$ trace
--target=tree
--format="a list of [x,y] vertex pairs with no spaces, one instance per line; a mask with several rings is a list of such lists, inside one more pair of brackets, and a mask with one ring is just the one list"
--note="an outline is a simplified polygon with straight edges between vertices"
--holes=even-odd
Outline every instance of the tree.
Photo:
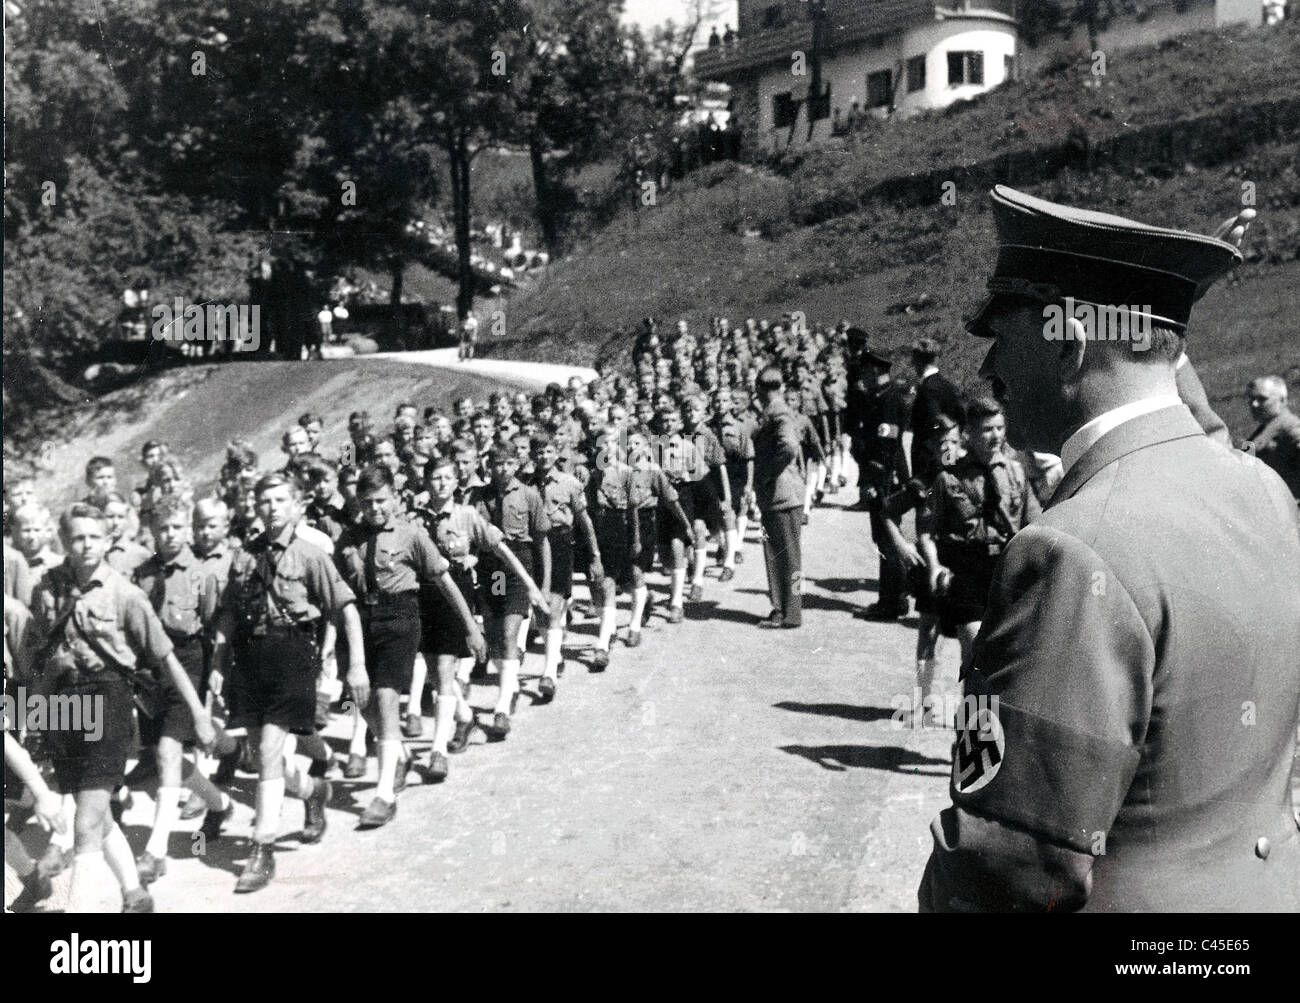
[[563,179],[581,166],[606,156],[620,127],[620,113],[631,97],[632,73],[620,20],[623,0],[533,0],[527,5],[530,19],[520,53],[524,62],[514,77],[518,131],[515,141],[528,148],[539,224],[546,246],[556,248],[567,190]]

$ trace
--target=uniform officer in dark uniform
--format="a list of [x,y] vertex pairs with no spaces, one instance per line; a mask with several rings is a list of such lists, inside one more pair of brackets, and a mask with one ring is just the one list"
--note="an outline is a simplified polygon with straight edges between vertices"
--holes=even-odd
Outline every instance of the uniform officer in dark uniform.
[[912,475],[928,485],[940,471],[932,454],[922,447],[924,440],[941,414],[950,418],[960,427],[965,426],[965,411],[961,393],[953,383],[939,373],[936,362],[942,350],[938,342],[929,338],[921,338],[912,345],[911,362],[917,376],[916,393],[911,412],[911,427],[912,431],[911,458]]
[[[1061,455],[1065,474],[1042,517],[1010,540],[995,571],[987,611],[976,641],[954,751],[952,803],[931,826],[935,846],[918,893],[922,910],[1300,910],[1300,842],[1290,784],[1300,710],[1300,581],[1300,518],[1286,486],[1269,467],[1211,441],[1179,395],[1176,368],[1193,303],[1201,291],[1241,260],[1234,246],[1218,239],[1056,205],[998,186],[991,196],[1000,245],[990,299],[969,324],[971,332],[995,339],[983,368],[1004,406],[1013,446]],[[1096,310],[1108,307],[1126,335],[1097,338]],[[1073,299],[1072,317],[1060,313],[1065,296]]]
[[855,460],[858,464],[859,490],[863,505],[870,513],[872,539],[880,553],[879,598],[863,612],[868,618],[889,620],[907,615],[909,605],[902,562],[887,533],[881,509],[881,501],[895,492],[908,479],[908,467],[902,444],[902,431],[909,418],[905,403],[890,377],[891,362],[888,357],[868,349],[859,355],[859,371],[855,379],[860,400],[850,433]]

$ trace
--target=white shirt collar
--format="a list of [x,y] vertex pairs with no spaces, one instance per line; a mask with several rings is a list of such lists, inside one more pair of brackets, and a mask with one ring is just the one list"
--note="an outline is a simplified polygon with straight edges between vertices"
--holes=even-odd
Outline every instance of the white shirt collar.
[[1091,447],[1105,435],[1127,421],[1164,408],[1183,405],[1181,399],[1175,394],[1145,398],[1125,404],[1102,413],[1079,428],[1065,441],[1060,451],[1062,469],[1066,474]]
[[932,375],[936,375],[939,371],[937,366],[931,365],[926,367],[919,380],[923,381]]

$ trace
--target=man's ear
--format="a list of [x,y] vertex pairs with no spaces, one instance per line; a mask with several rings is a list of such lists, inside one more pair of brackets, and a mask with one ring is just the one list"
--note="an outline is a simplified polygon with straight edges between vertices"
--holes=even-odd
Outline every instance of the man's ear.
[[1058,365],[1058,374],[1063,385],[1069,385],[1077,382],[1081,373],[1088,340],[1085,328],[1077,318],[1067,317],[1065,337],[1059,344]]

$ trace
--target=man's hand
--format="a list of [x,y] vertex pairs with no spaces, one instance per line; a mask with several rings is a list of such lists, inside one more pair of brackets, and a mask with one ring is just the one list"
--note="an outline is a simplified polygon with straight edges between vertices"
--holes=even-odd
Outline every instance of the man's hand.
[[1250,224],[1257,216],[1256,210],[1249,208],[1243,208],[1237,214],[1223,222],[1212,235],[1216,238],[1228,242],[1239,248],[1243,242],[1244,236]]
[[467,636],[467,643],[472,655],[476,662],[482,662],[486,660],[487,656],[487,645],[481,630],[476,629]]
[[596,582],[603,580],[605,576],[602,562],[598,558],[593,560],[589,568],[589,577],[591,581]]
[[34,812],[38,821],[47,832],[52,829],[61,834],[67,833],[67,820],[63,811],[63,799],[61,795],[47,789],[35,798]]
[[354,701],[359,709],[364,709],[370,703],[370,687],[369,678],[366,672],[364,664],[356,664],[356,652],[350,652],[354,663],[349,669],[346,679]]
[[929,571],[929,584],[931,595],[937,598],[945,594],[947,590],[947,586],[952,576],[951,571],[941,564],[934,564]]
[[206,751],[212,748],[216,742],[216,730],[211,717],[205,710],[194,716],[194,728],[197,743]]
[[925,562],[915,545],[905,541],[901,547],[899,555],[903,564],[907,569],[920,568],[925,566]]
[[222,694],[224,683],[224,676],[220,671],[214,668],[210,672],[208,678],[208,691],[212,694],[214,698],[220,698]]
[[530,590],[529,595],[530,603],[533,607],[542,617],[549,618],[550,607],[548,599],[539,588],[534,587]]

